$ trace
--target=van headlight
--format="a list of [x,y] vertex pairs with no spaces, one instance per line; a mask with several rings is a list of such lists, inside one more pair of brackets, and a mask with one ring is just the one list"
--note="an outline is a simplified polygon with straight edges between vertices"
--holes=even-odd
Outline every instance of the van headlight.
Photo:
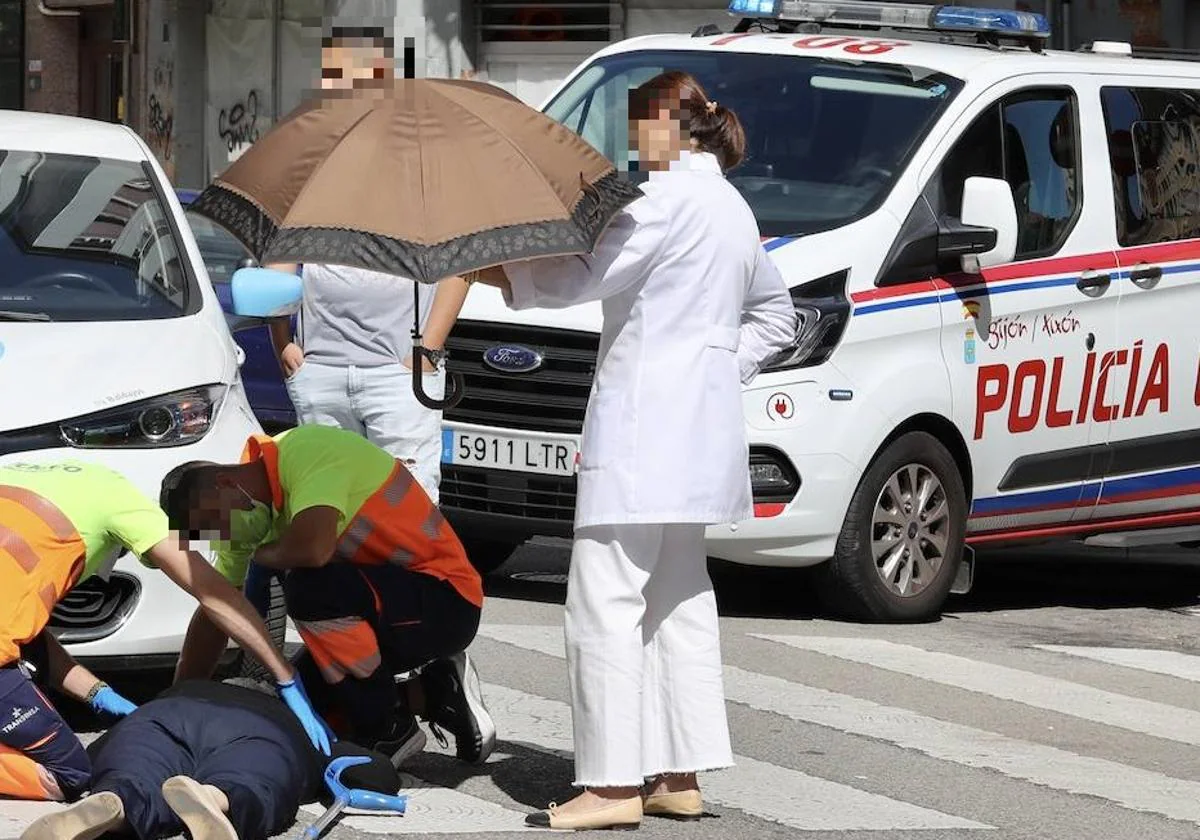
[[187,445],[203,438],[208,432],[217,413],[225,391],[224,386],[212,385],[177,392],[79,417],[59,424],[59,433],[64,443],[76,448],[147,448]]
[[843,270],[794,287],[790,291],[799,322],[797,334],[792,346],[777,355],[762,368],[764,372],[785,370],[818,365],[827,360],[840,341],[851,316],[851,305],[844,291],[850,269]]

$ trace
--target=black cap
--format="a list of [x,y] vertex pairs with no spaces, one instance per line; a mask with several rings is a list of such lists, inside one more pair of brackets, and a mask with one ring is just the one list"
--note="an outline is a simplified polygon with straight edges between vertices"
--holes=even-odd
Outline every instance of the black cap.
[[345,740],[340,740],[331,744],[331,759],[364,756],[371,759],[371,763],[349,767],[342,772],[340,779],[341,783],[351,789],[361,789],[394,796],[403,784],[398,772],[387,756]]

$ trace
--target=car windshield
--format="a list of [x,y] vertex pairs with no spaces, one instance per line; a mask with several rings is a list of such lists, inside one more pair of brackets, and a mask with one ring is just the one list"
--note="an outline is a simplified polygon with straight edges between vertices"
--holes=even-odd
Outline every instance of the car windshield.
[[546,108],[548,115],[576,131],[623,170],[631,169],[627,122],[629,90],[665,70],[684,70],[696,76],[711,98],[734,110],[743,122],[748,144],[746,160],[727,174],[755,212],[762,233],[767,236],[798,235],[836,228],[868,214],[884,200],[911,155],[962,85],[961,80],[920,67],[843,59],[703,51],[638,51],[598,59],[571,82]]
[[95,321],[157,319],[179,316],[188,311],[189,301],[200,299],[168,215],[155,190],[147,170],[137,163],[88,156],[0,150],[0,265],[0,320],[57,321]]

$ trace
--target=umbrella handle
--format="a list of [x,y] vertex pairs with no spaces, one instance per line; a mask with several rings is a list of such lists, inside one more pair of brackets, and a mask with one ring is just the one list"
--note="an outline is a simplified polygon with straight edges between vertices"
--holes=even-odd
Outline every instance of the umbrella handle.
[[418,401],[424,406],[433,410],[444,410],[452,408],[459,404],[465,395],[465,380],[462,374],[458,372],[444,371],[447,378],[445,398],[441,400],[435,399],[427,394],[423,386],[423,360],[428,359],[434,362],[431,352],[419,344],[419,339],[414,344],[414,361],[412,373],[413,391]]

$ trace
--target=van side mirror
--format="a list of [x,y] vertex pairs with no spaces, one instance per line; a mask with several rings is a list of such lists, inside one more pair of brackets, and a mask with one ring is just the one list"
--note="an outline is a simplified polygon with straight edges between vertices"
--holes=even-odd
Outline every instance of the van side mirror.
[[970,177],[965,180],[960,222],[966,227],[991,229],[996,236],[991,248],[962,256],[962,270],[967,273],[978,273],[983,268],[1012,262],[1015,257],[1018,234],[1018,223],[1015,203],[1010,185],[1002,179],[978,177]]
[[232,312],[236,317],[266,319],[294,315],[299,309],[303,289],[301,278],[297,275],[266,268],[239,268],[231,278]]

